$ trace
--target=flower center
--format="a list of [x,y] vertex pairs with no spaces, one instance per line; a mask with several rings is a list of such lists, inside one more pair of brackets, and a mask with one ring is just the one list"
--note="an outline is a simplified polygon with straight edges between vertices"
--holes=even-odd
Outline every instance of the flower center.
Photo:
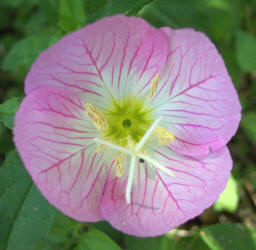
[[[126,190],[126,200],[128,204],[131,202],[131,190],[133,178],[135,171],[136,161],[142,164],[146,161],[149,166],[170,176],[174,176],[174,174],[169,168],[165,167],[151,157],[144,149],[145,144],[149,141],[153,141],[149,138],[156,137],[159,145],[167,145],[174,140],[174,135],[167,129],[158,125],[163,118],[160,117],[154,121],[153,116],[153,109],[146,105],[146,99],[142,100],[135,97],[130,97],[120,100],[114,100],[109,107],[102,111],[92,104],[86,102],[86,114],[88,115],[99,132],[99,137],[93,140],[98,144],[96,151],[104,150],[106,148],[112,149],[114,152],[113,160],[116,167],[116,176],[121,177],[124,173],[127,160],[130,158],[129,172]],[[149,92],[148,98],[152,98],[156,91],[161,76],[158,73],[152,80],[151,88]]]
[[108,127],[102,134],[103,137],[116,144],[122,146],[129,147],[129,148],[139,142],[139,141],[152,123],[153,119],[153,109],[148,107],[143,100],[140,100],[135,97],[131,97],[123,100],[116,100],[111,103],[102,113],[108,124]]

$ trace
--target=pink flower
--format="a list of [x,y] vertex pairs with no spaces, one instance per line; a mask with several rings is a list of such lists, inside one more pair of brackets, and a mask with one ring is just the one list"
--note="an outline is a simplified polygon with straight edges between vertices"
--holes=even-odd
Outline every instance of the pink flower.
[[25,166],[37,186],[48,201],[67,215],[81,221],[91,222],[106,220],[122,232],[139,236],[153,236],[162,234],[196,216],[215,202],[225,186],[233,164],[226,144],[236,132],[240,119],[241,109],[238,98],[222,59],[212,42],[202,33],[189,29],[172,30],[169,26],[157,30],[140,18],[118,15],[100,20],[66,36],[47,50],[41,53],[31,68],[25,81],[26,96],[21,105],[15,119],[14,140]]

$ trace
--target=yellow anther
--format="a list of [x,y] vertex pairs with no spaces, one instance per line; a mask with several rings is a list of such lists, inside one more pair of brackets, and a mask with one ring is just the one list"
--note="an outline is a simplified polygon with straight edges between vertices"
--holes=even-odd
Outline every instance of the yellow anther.
[[153,134],[153,135],[159,139],[160,146],[161,145],[167,145],[172,142],[175,138],[173,134],[168,130],[163,127],[159,126],[157,126],[154,131]]
[[133,137],[129,136],[127,138],[127,146],[126,144],[127,148],[128,148],[132,150],[135,148],[136,144],[136,142],[131,138]]
[[145,154],[143,155],[147,155],[147,151],[146,153],[145,149],[142,148],[140,151],[140,153]]
[[125,155],[121,154],[118,155],[118,156],[114,158],[114,163],[116,167],[116,175],[117,177],[121,177],[123,175],[124,171],[124,167],[123,167],[125,159]]
[[98,153],[101,151],[105,150],[105,146],[101,144],[98,144],[96,150],[97,154]]
[[151,83],[151,87],[149,97],[152,98],[156,91],[160,80],[160,75],[158,72],[152,80]]
[[108,127],[108,124],[103,115],[103,113],[92,104],[90,103],[86,103],[86,108],[85,112],[92,120],[94,124],[97,129],[105,131]]

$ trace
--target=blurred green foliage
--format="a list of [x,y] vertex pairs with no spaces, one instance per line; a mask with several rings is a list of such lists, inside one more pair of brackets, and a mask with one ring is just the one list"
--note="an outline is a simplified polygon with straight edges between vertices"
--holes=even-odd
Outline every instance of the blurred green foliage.
[[29,246],[33,246],[34,243],[44,235],[48,233],[57,216],[60,212],[56,210],[53,206],[49,206],[48,202],[43,197],[34,185],[30,177],[24,168],[22,163],[16,151],[11,151],[6,155],[6,159],[3,165],[0,169],[0,221],[1,225],[0,236],[0,249],[29,249]]
[[225,189],[221,194],[217,202],[215,202],[214,207],[215,210],[218,211],[226,211],[231,213],[236,211],[238,206],[239,198],[237,182],[235,178],[231,175],[228,181]]
[[[144,249],[177,250],[181,249],[202,250],[256,249],[256,138],[256,0],[124,0],[15,0],[0,0],[0,33],[0,183],[0,249],[18,250],[23,249],[50,249],[106,249],[113,250],[122,249],[135,250]],[[12,140],[13,117],[24,94],[24,78],[31,65],[39,53],[66,34],[100,18],[118,13],[140,16],[156,27],[167,26],[174,28],[190,27],[205,32],[213,41],[222,55],[238,92],[243,108],[243,119],[238,133],[229,145],[235,165],[232,178],[218,202],[199,217],[161,237],[143,239],[125,235],[115,230],[106,221],[93,224],[77,222],[65,216],[49,205],[34,186],[15,150]]]
[[235,42],[236,48],[236,53],[237,61],[241,69],[246,72],[250,72],[256,69],[256,56],[255,58],[256,50],[256,38],[252,35],[247,32],[242,31],[238,31],[236,35],[236,44]]
[[14,120],[14,116],[19,106],[22,99],[23,98],[17,97],[11,97],[11,98],[4,102],[5,103],[0,104],[0,120],[7,128],[12,129]]

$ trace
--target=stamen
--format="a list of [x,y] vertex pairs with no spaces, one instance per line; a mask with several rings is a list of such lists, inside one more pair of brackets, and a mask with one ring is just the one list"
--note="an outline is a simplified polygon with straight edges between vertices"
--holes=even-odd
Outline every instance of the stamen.
[[139,153],[138,156],[143,159],[152,164],[152,165],[168,175],[172,177],[176,177],[175,176],[174,172],[166,167],[163,166],[153,159],[145,155]]
[[101,144],[99,144],[96,149],[96,152],[99,153],[99,152],[104,150],[105,148],[105,146]]
[[132,155],[131,160],[128,179],[126,190],[126,195],[125,193],[127,203],[130,204],[131,202],[131,190],[132,184],[134,173],[136,161],[136,159],[135,155]]
[[159,83],[160,81],[160,75],[158,72],[152,80],[151,83],[151,87],[149,97],[152,98],[156,91]]
[[94,124],[97,129],[105,131],[108,128],[108,124],[104,117],[102,112],[98,109],[97,108],[97,107],[90,103],[86,103],[86,108],[85,112],[92,120]]
[[175,138],[173,134],[168,130],[163,127],[159,126],[157,126],[154,131],[153,133],[159,140],[160,145],[169,145]]
[[135,149],[135,151],[140,151],[144,145],[146,141],[147,141],[151,134],[155,129],[157,125],[161,120],[162,118],[160,117],[156,120],[155,121],[147,131],[139,142],[136,146]]
[[124,171],[124,167],[123,167],[125,159],[125,155],[123,154],[119,154],[114,160],[116,168],[116,175],[117,177],[121,177],[123,175]]
[[134,150],[135,146],[136,146],[136,142],[133,140],[131,136],[127,136],[127,145],[126,145],[128,149]]
[[147,155],[147,151],[146,153],[145,149],[142,148],[139,152],[145,155]]

